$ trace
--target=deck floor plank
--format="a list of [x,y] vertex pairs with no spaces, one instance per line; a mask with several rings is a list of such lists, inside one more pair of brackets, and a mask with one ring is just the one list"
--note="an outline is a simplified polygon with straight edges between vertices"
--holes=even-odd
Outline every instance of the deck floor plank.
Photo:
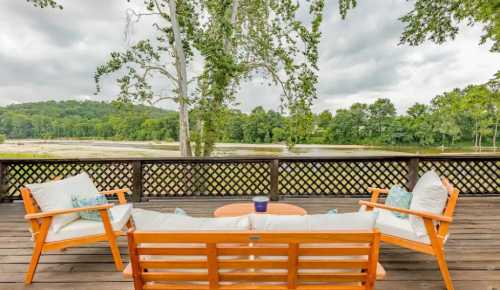
[[[42,258],[33,284],[27,288],[22,282],[24,273],[31,255],[32,244],[26,223],[23,219],[24,211],[21,203],[0,204],[0,290],[32,289],[37,290],[81,289],[124,290],[132,289],[132,283],[115,270],[110,253],[105,243],[93,244],[45,254]],[[450,238],[446,246],[447,258],[456,290],[487,290],[500,289],[500,197],[466,197],[459,200],[455,220],[450,229]],[[381,262],[387,270],[386,280],[377,283],[377,289],[392,290],[442,290],[443,286],[437,265],[432,257],[384,244],[381,250]],[[177,206],[184,209],[192,216],[210,216],[216,208],[224,204],[236,202],[237,198],[229,199],[193,199],[157,200],[135,204],[136,207],[164,212],[172,212]],[[352,198],[287,198],[282,201],[298,205],[304,208],[310,213],[323,213],[332,208],[337,208],[341,213],[357,210],[358,199]],[[126,256],[126,239],[120,238],[119,244],[123,255]]]

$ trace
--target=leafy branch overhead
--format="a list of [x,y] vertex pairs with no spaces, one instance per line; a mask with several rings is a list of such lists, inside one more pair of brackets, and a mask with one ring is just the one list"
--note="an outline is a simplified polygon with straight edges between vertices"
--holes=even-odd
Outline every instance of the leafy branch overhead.
[[490,51],[500,52],[500,1],[494,0],[416,0],[413,10],[399,19],[406,25],[401,38],[401,43],[406,43],[412,45],[418,45],[428,40],[441,44],[449,40],[455,39],[461,23],[465,23],[470,26],[477,24],[482,24],[484,33],[481,38],[481,45],[490,39],[493,43]]
[[63,9],[63,6],[57,3],[57,1],[53,0],[25,0],[30,3],[34,6],[36,7],[43,8],[47,7]]
[[[500,1],[496,0],[415,0],[412,10],[399,19],[406,25],[400,39],[400,44],[408,44],[413,46],[417,46],[428,40],[440,44],[455,39],[460,30],[460,25],[465,23],[467,26],[482,25],[483,31],[480,42],[482,45],[488,41],[492,41],[491,52],[500,52]],[[339,7],[340,13],[344,19],[349,9],[356,8],[357,0],[339,0]]]

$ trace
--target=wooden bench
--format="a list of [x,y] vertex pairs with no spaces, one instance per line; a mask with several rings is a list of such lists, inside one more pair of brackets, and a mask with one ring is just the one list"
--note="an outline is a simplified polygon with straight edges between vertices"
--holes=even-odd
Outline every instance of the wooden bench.
[[[274,290],[286,289],[315,290],[331,289],[356,290],[374,289],[376,278],[381,278],[386,274],[378,264],[380,236],[379,231],[333,232],[257,232],[253,231],[235,232],[142,232],[131,229],[128,233],[130,263],[124,272],[126,277],[133,277],[135,289],[202,290],[208,289],[249,290],[267,289]],[[381,273],[377,277],[377,267]]]

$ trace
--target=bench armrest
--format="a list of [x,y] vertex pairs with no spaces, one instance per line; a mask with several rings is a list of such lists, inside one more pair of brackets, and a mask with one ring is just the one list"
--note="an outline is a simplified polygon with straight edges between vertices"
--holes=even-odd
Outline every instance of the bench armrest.
[[109,208],[113,207],[113,204],[103,204],[101,205],[91,206],[78,208],[64,209],[48,211],[36,213],[29,214],[25,215],[25,219],[29,220],[33,219],[37,219],[59,215],[84,211],[101,210],[109,209]]
[[437,221],[446,222],[452,222],[453,219],[450,217],[448,217],[431,213],[430,212],[418,211],[407,209],[398,208],[377,203],[364,201],[360,201],[359,203],[360,205],[364,205],[369,208],[378,208],[385,209],[390,211],[394,211],[406,214],[408,214],[420,217]]
[[104,191],[99,192],[100,194],[107,195],[111,195],[116,194],[118,198],[120,204],[126,204],[127,202],[125,194],[131,191],[130,190],[129,188],[122,188],[120,189],[116,189]]

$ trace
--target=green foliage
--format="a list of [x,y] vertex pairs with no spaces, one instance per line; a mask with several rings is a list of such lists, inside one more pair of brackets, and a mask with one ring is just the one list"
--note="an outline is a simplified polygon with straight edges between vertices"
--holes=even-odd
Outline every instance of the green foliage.
[[484,33],[481,38],[481,44],[490,39],[493,43],[491,51],[500,52],[500,1],[495,0],[416,0],[413,10],[399,19],[405,23],[406,27],[401,37],[401,43],[407,43],[411,45],[418,45],[427,40],[440,44],[456,37],[461,23],[465,23],[470,26],[477,23],[483,25],[483,29]]
[[123,106],[119,107],[109,103],[84,101],[86,102],[70,101],[58,102],[51,101],[47,102],[19,104],[0,108],[0,132],[11,138],[40,138],[44,139],[61,138],[98,138],[118,140],[178,140],[178,114],[174,112],[161,110],[156,108],[143,106]]
[[53,0],[28,0],[26,1],[32,4],[32,5],[36,7],[43,8],[47,7],[63,9],[63,6],[57,3],[57,1]]
[[[204,71],[198,78],[200,97],[197,105],[202,131],[194,135],[197,143],[204,143],[196,148],[202,148],[202,155],[209,155],[215,142],[223,134],[224,112],[232,101],[242,79],[249,79],[260,73],[269,76],[270,84],[279,85],[282,93],[282,109],[291,114],[300,111],[293,107],[304,106],[310,107],[312,102],[316,97],[318,46],[321,34],[319,30],[324,6],[324,0],[317,0],[298,2],[276,0],[266,1],[242,0],[200,0],[201,5],[193,5],[197,7],[203,7],[208,19],[195,35],[194,46],[204,58]],[[309,18],[300,20],[297,14],[302,5],[308,5]],[[291,122],[287,128],[298,133],[303,131],[299,128],[292,128],[298,122]],[[259,136],[263,140],[270,140],[270,133],[265,137]],[[303,122],[308,121],[302,117]],[[199,15],[205,14],[200,11]]]
[[368,144],[409,145],[432,146],[439,145],[443,146],[448,145],[452,146],[459,142],[470,142],[473,146],[480,147],[482,143],[495,144],[497,136],[499,118],[498,114],[499,102],[498,88],[493,85],[472,85],[462,90],[458,89],[436,96],[429,105],[421,104],[415,104],[407,110],[406,115],[397,116],[393,105],[388,99],[379,99],[370,105],[355,103],[348,109],[337,110],[328,128],[324,124],[318,127],[320,132],[323,128],[326,132],[325,142],[336,144]]
[[5,142],[6,138],[7,137],[3,134],[0,134],[0,144],[3,144]]

